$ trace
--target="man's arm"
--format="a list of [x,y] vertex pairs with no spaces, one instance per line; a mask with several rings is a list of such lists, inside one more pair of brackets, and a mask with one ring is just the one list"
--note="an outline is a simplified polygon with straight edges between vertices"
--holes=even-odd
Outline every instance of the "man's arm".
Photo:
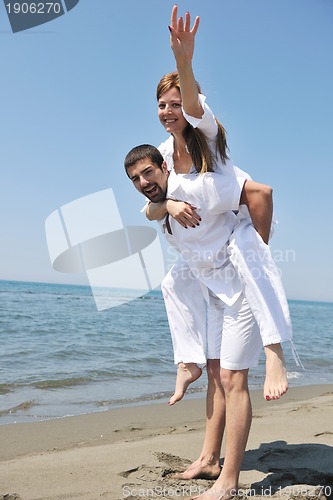
[[269,186],[259,183],[253,181],[247,180],[244,185],[241,195],[240,204],[245,204],[249,211],[254,227],[260,235],[265,243],[268,244],[272,220],[273,210],[273,199],[272,195],[273,189]]

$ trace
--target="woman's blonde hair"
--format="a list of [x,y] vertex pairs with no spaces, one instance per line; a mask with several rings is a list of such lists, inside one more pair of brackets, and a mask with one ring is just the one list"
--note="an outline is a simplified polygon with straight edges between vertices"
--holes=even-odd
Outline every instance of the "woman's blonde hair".
[[[226,138],[226,131],[220,122],[215,117],[218,128],[216,144],[215,158],[211,151],[206,137],[201,130],[192,126],[188,123],[183,132],[183,135],[187,145],[188,150],[191,156],[194,166],[199,173],[210,172],[214,171],[214,166],[219,155],[224,164],[228,158],[227,152],[228,148]],[[156,95],[158,101],[164,93],[172,88],[176,88],[180,91],[180,84],[179,77],[177,72],[172,72],[163,76],[157,87]],[[198,92],[201,93],[201,89],[199,83],[196,81]]]

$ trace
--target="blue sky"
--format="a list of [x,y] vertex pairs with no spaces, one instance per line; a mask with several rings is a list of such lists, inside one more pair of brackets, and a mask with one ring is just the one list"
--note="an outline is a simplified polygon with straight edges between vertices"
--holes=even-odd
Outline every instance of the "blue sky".
[[[133,146],[146,142],[157,145],[167,137],[158,121],[155,94],[156,84],[163,74],[175,69],[167,27],[173,2],[168,0],[124,0],[117,2],[106,0],[80,0],[78,6],[63,16],[38,28],[12,34],[3,3],[0,4],[1,102],[0,125],[0,216],[1,234],[0,257],[0,279],[73,283],[86,283],[85,276],[58,273],[51,268],[43,226],[47,216],[65,203],[109,187],[113,188],[124,225],[148,224],[140,213],[142,198],[132,187],[123,170],[123,158]],[[251,174],[254,179],[274,187],[275,213],[279,222],[271,246],[280,267],[288,298],[333,301],[332,224],[329,214],[333,176],[332,169],[333,3],[329,0],[191,0],[178,2],[180,13],[190,12],[201,17],[194,63],[195,74],[215,114],[227,129],[231,156],[237,165]]]

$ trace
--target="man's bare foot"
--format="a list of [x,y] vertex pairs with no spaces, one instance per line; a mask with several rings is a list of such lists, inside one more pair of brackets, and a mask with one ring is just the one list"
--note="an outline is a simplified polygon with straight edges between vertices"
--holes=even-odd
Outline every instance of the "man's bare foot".
[[207,489],[204,493],[197,496],[191,498],[190,500],[229,500],[236,496],[237,494],[237,488],[220,489],[216,484],[213,487],[208,490]]
[[213,463],[206,460],[198,459],[188,467],[185,471],[181,473],[177,473],[171,476],[174,479],[181,479],[186,480],[199,479],[203,479],[214,480],[218,478],[221,472],[221,468],[218,461]]
[[265,347],[266,361],[266,377],[264,387],[264,398],[269,401],[278,399],[288,391],[288,384],[286,368],[281,344],[272,344]]
[[179,363],[178,365],[177,376],[176,380],[175,391],[173,395],[170,399],[168,403],[169,405],[173,405],[178,401],[182,399],[189,385],[200,377],[202,373],[202,371],[196,363]]

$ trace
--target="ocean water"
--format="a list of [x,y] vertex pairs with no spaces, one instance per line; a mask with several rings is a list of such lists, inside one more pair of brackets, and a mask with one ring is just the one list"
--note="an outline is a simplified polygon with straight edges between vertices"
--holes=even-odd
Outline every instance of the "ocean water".
[[[99,411],[123,405],[132,405],[167,401],[174,387],[176,368],[173,362],[172,345],[162,295],[156,291],[117,307],[100,312],[96,310],[90,287],[66,285],[0,281],[0,424],[34,421]],[[333,383],[333,303],[289,301],[294,330],[294,341],[305,370],[297,366],[288,345],[284,346],[290,386]],[[261,389],[264,379],[264,356],[262,355],[259,367],[251,370],[249,381],[251,389]],[[190,387],[186,397],[203,397],[208,382],[204,373],[201,378]]]

